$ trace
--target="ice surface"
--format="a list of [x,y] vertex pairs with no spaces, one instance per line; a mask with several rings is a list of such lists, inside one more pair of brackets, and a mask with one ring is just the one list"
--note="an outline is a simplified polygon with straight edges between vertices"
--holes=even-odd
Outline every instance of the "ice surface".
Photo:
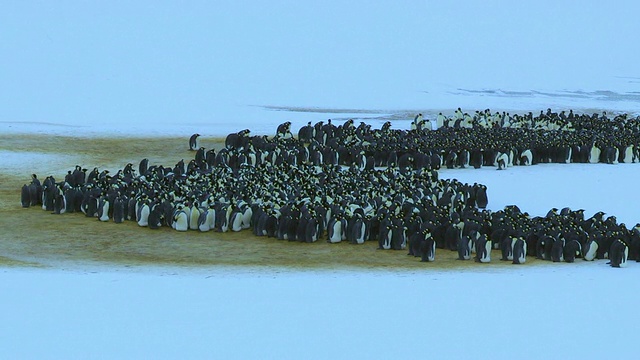
[[248,127],[256,128],[256,133],[272,133],[279,122],[292,121],[298,125],[339,115],[293,112],[286,114],[269,110],[264,106],[395,111],[453,109],[460,106],[469,111],[488,108],[534,111],[549,108],[609,109],[639,113],[638,45],[624,40],[640,32],[640,26],[635,17],[640,7],[636,1],[620,1],[614,6],[594,0],[582,3],[541,0],[533,2],[473,2],[403,1],[398,3],[344,2],[332,0],[319,3],[245,1],[221,4],[201,1],[187,6],[176,3],[114,2],[98,9],[94,4],[65,3],[38,6],[21,2],[8,3],[0,15],[2,65],[0,69],[0,132],[34,131],[55,134],[74,133],[148,135],[170,134],[188,136],[195,132],[208,135],[222,135]]
[[170,271],[145,273],[103,271],[96,273],[54,270],[6,270],[0,273],[4,310],[0,341],[4,354],[14,358],[205,358],[245,359],[250,358],[298,359],[303,358],[423,358],[428,355],[446,359],[477,357],[503,359],[575,358],[607,358],[614,347],[620,357],[632,358],[638,313],[630,309],[637,294],[636,284],[640,266],[614,270],[599,260],[595,263],[556,264],[535,268],[515,267],[506,271],[400,272],[284,272],[271,269],[253,272],[218,270],[175,273]]

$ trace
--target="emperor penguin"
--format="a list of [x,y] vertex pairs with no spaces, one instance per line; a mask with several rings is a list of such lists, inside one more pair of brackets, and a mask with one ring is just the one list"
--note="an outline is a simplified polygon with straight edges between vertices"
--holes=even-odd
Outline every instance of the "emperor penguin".
[[310,120],[305,127],[304,125],[299,131],[298,134],[298,140],[302,142],[302,143],[309,144],[311,141],[315,136],[315,128],[312,126]]
[[31,206],[31,198],[30,194],[29,187],[26,183],[22,186],[21,193],[21,204],[23,208],[27,208]]
[[634,145],[628,145],[623,148],[624,152],[623,154],[624,154],[623,162],[626,163],[632,163],[636,160],[634,156],[635,152],[634,149]]
[[198,150],[199,149],[198,144],[198,140],[197,140],[200,135],[201,134],[196,133],[192,135],[189,140],[189,150],[194,151]]
[[445,116],[444,116],[441,111],[437,116],[436,119],[435,129],[432,130],[435,130],[441,128],[445,125]]
[[520,155],[520,164],[523,165],[528,166],[532,165],[533,156],[532,155],[532,151],[529,149],[525,149]]
[[500,153],[497,158],[496,160],[497,162],[497,170],[503,170],[507,167],[509,162],[509,158],[507,154],[505,153]]
[[501,260],[504,261],[513,261],[513,244],[516,240],[515,237],[510,236],[506,236],[502,241],[500,245],[502,256]]
[[589,154],[589,163],[598,163],[600,159],[601,151],[599,148],[594,145],[592,145]]
[[242,230],[242,222],[243,216],[242,218],[242,213],[238,207],[235,207],[232,212],[230,216],[229,225],[231,231],[237,232]]
[[334,218],[332,218],[328,225],[328,238],[330,243],[337,243],[342,241],[343,237],[343,231],[347,231],[343,227],[345,221],[343,221],[342,217],[338,215]]
[[564,248],[564,261],[570,263],[574,262],[576,257],[581,255],[582,253],[582,247],[579,241],[575,239],[574,239],[567,241]]
[[53,190],[54,195],[53,198],[54,209],[53,210],[55,214],[62,214],[66,212],[67,205],[62,188],[58,186],[55,186]]
[[484,185],[478,185],[475,191],[476,204],[478,208],[482,209],[486,208],[488,204],[487,187]]
[[424,240],[421,244],[422,255],[421,262],[431,262],[435,261],[435,257],[436,243],[431,234],[431,233],[425,230],[424,233]]
[[523,237],[513,238],[512,246],[513,252],[513,264],[524,264],[526,261],[527,247],[526,242]]
[[142,227],[147,227],[148,225],[148,218],[150,213],[150,209],[149,205],[146,201],[140,205],[137,212],[138,225]]
[[241,228],[243,229],[247,229],[251,228],[253,215],[253,209],[246,202],[242,201],[239,203],[239,207],[241,214]]
[[188,213],[189,225],[189,229],[196,230],[200,229],[199,228],[198,220],[199,220],[201,212],[201,210],[198,205],[198,202],[194,199],[190,205],[187,209]]
[[551,250],[551,260],[554,262],[563,262],[564,260],[564,254],[565,238],[561,237],[557,239],[554,239],[553,244]]
[[626,243],[620,239],[616,239],[611,245],[609,255],[610,261],[609,263],[611,267],[622,268],[626,267],[628,258],[629,249]]
[[189,218],[187,212],[184,207],[181,203],[177,208],[173,216],[173,222],[172,226],[175,230],[183,232],[189,230]]
[[492,243],[489,239],[488,241],[484,234],[477,239],[476,244],[476,256],[474,260],[481,263],[490,263],[491,259],[491,255]]
[[113,206],[113,219],[115,223],[120,223],[124,222],[125,216],[125,201],[122,196],[118,196],[115,200]]
[[392,225],[390,221],[384,221],[381,225],[379,237],[378,241],[379,243],[379,249],[389,250],[392,246],[392,233],[393,229]]
[[583,251],[583,260],[588,261],[592,261],[595,259],[598,252],[599,245],[597,241],[595,239],[592,239],[588,240],[582,251]]
[[98,216],[99,220],[104,222],[109,221],[109,213],[110,203],[107,197],[106,196],[102,196],[99,201],[98,208]]
[[215,210],[213,206],[211,206],[202,212],[201,212],[198,223],[198,229],[203,232],[209,231],[215,227]]
[[471,257],[471,245],[472,241],[470,237],[468,235],[464,235],[464,236],[458,238],[457,248],[458,254],[458,260],[469,260]]
[[163,215],[160,204],[155,204],[152,208],[149,214],[148,219],[148,228],[151,229],[159,229],[162,225],[162,221]]

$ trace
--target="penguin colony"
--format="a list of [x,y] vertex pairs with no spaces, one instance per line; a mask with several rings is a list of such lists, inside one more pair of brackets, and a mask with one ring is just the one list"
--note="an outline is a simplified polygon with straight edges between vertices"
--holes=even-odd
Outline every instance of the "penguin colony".
[[434,261],[436,248],[457,251],[460,259],[484,263],[491,262],[491,249],[501,249],[502,260],[523,264],[527,255],[555,262],[572,262],[577,258],[588,260],[609,258],[613,267],[625,267],[628,260],[640,261],[640,223],[631,229],[617,222],[614,216],[604,218],[601,212],[585,220],[583,210],[553,209],[544,217],[531,217],[514,205],[496,212],[487,211],[487,187],[481,184],[463,184],[456,180],[439,179],[438,170],[443,166],[454,168],[493,166],[500,170],[515,165],[531,165],[540,163],[601,162],[609,163],[638,162],[638,142],[640,138],[640,117],[630,118],[625,114],[609,119],[606,114],[580,115],[569,112],[514,115],[477,111],[472,117],[458,109],[452,117],[437,115],[437,130],[426,130],[427,121],[419,114],[412,123],[411,130],[392,130],[390,121],[377,130],[362,122],[356,127],[352,119],[336,127],[331,121],[305,125],[294,138],[290,121],[279,125],[275,136],[251,136],[249,129],[227,135],[224,148],[218,151],[197,146],[197,133],[189,139],[189,148],[195,151],[194,159],[171,166],[149,165],[148,159],[143,159],[136,170],[130,163],[113,175],[95,168],[90,172],[77,166],[59,183],[50,175],[42,183],[34,173],[31,183],[22,186],[22,207],[39,206],[56,214],[79,212],[106,222],[136,221],[139,226],[154,229],[164,226],[180,231],[238,231],[249,229],[256,235],[292,241],[311,242],[324,239],[331,243],[377,241],[380,249],[406,250],[423,261]]

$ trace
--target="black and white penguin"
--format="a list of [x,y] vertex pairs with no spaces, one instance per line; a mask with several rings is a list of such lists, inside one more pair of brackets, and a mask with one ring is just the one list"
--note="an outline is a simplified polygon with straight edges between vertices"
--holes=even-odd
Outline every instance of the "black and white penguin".
[[482,167],[484,162],[483,155],[483,151],[481,150],[472,150],[470,153],[469,160],[469,164],[475,168],[473,169],[478,169]]
[[31,198],[30,194],[29,185],[25,184],[24,184],[21,189],[21,204],[23,208],[27,208],[31,206]]
[[32,180],[30,184],[28,185],[29,189],[30,199],[30,206],[36,206],[41,204],[42,196],[42,186],[40,182],[37,178],[36,174],[32,174]]
[[520,165],[528,166],[532,165],[533,157],[532,151],[529,149],[525,149],[520,155]]
[[456,167],[458,160],[458,155],[455,151],[451,150],[452,151],[449,151],[445,158],[445,162],[447,169],[453,169]]
[[611,267],[623,268],[627,266],[628,255],[629,253],[629,249],[626,243],[620,239],[616,239],[616,240],[612,242],[609,253],[609,257],[610,261],[609,263]]
[[569,263],[573,263],[574,262],[576,257],[582,255],[582,247],[579,241],[574,239],[567,241],[564,247],[564,261]]
[[392,235],[393,227],[390,221],[386,220],[381,223],[380,230],[378,240],[379,245],[379,249],[389,250],[392,246]]
[[469,167],[470,163],[470,153],[468,150],[464,149],[459,152],[458,157],[458,166],[461,168],[465,168]]
[[597,241],[594,239],[589,239],[583,249],[583,260],[588,261],[593,261],[596,257],[599,249],[599,245]]
[[497,164],[497,170],[503,170],[507,168],[509,162],[509,158],[507,154],[505,153],[499,153],[499,154],[496,160]]
[[421,230],[409,236],[409,251],[407,255],[411,255],[417,257],[422,257],[422,243],[425,239],[426,231]]
[[184,210],[188,211],[189,227],[189,229],[194,230],[199,230],[199,226],[198,222],[200,217],[201,212],[202,212],[198,205],[198,203],[194,198],[193,200],[189,207]]
[[148,219],[150,212],[150,208],[149,203],[145,202],[141,204],[140,204],[137,211],[137,222],[139,226],[143,227],[147,227],[148,225]]
[[43,210],[48,211],[54,211],[54,198],[56,194],[56,187],[55,180],[52,176],[48,176],[42,183],[42,202],[41,200]]
[[209,231],[215,227],[215,216],[216,212],[213,206],[210,206],[209,208],[201,212],[200,216],[198,220],[198,228],[201,232],[205,232]]
[[526,262],[527,246],[525,241],[522,237],[514,238],[512,243],[513,255],[513,264],[523,264]]
[[241,228],[243,229],[247,229],[251,228],[252,225],[253,211],[249,204],[243,201],[241,201],[238,205],[239,209],[241,213]]
[[298,140],[303,143],[306,144],[310,143],[313,138],[315,137],[314,128],[311,124],[311,122],[308,122],[306,126],[301,127],[298,133]]
[[54,189],[54,193],[53,197],[54,201],[54,208],[53,210],[55,214],[62,214],[66,212],[66,208],[67,206],[63,191],[59,186],[55,186]]
[[340,216],[334,216],[329,222],[327,227],[328,237],[328,241],[331,243],[337,243],[343,241],[343,231],[346,231],[346,221]]
[[220,232],[229,232],[229,222],[231,213],[233,209],[229,204],[218,204],[216,208],[216,213],[215,211],[216,219],[215,224],[215,229]]
[[98,195],[93,194],[88,190],[83,197],[83,201],[81,210],[85,215],[87,217],[95,217],[97,213],[98,205]]
[[106,196],[102,196],[99,201],[98,208],[98,218],[100,221],[105,222],[109,221],[109,217],[110,203],[107,197]]
[[113,221],[116,223],[123,223],[125,218],[125,199],[122,198],[124,197],[119,196],[114,199],[113,206],[112,205],[113,211]]
[[551,250],[551,260],[554,262],[563,262],[564,260],[564,254],[565,238],[561,237],[557,239],[553,239],[553,244]]
[[196,133],[192,135],[189,140],[189,150],[194,151],[198,150],[199,149],[198,142],[198,137],[201,135],[197,133]]
[[162,225],[162,219],[163,215],[162,210],[160,205],[156,205],[154,206],[153,206],[149,214],[148,219],[148,226],[146,226],[150,229],[159,229]]
[[622,146],[621,150],[619,151],[620,155],[620,157],[619,161],[622,163],[633,163],[635,159],[635,152],[634,147],[633,145],[629,145],[627,146]]
[[366,224],[363,218],[360,216],[353,219],[353,224],[351,228],[351,233],[350,237],[351,237],[353,243],[358,244],[363,244],[366,239],[367,231]]
[[278,126],[276,132],[276,138],[286,139],[290,139],[294,137],[291,131],[291,122],[288,121],[279,125]]
[[457,248],[458,254],[458,260],[469,260],[471,257],[471,250],[473,239],[469,236],[466,235],[461,237],[458,240]]
[[486,237],[483,233],[476,241],[476,255],[474,259],[476,262],[485,263],[489,263],[491,260],[491,256],[492,242],[486,238]]
[[139,164],[139,175],[142,176],[146,176],[148,170],[149,160],[146,158],[145,158],[141,160]]
[[421,249],[422,255],[421,262],[431,262],[435,261],[436,243],[430,232],[425,232],[424,239],[421,244],[422,245]]
[[315,242],[318,240],[319,234],[319,224],[316,218],[315,217],[311,217],[308,221],[305,228],[304,238],[303,240],[308,243]]
[[588,162],[593,164],[594,163],[598,163],[600,160],[601,154],[601,150],[594,144],[592,144],[589,153],[589,157]]
[[172,226],[175,230],[183,232],[187,231],[189,228],[189,216],[187,212],[189,208],[185,209],[184,205],[180,204],[174,213]]
[[69,213],[80,211],[80,207],[82,200],[82,194],[79,188],[68,188],[64,191],[64,195],[66,204],[66,212]]
[[392,225],[391,238],[391,248],[394,250],[404,250],[406,247],[406,238],[405,227],[400,223],[396,223]]
[[234,208],[230,216],[229,221],[229,227],[231,231],[236,232],[243,230],[242,225],[242,213],[238,207],[237,207],[235,208]]
[[[617,148],[613,147],[606,147],[604,150],[602,155],[601,155],[601,159],[607,164],[617,164],[618,162],[618,152]],[[602,156],[603,154],[604,156],[603,158]]]
[[477,207],[481,209],[485,209],[486,208],[488,204],[487,187],[484,185],[479,184],[481,185],[478,185],[475,191],[475,195]]
[[545,253],[546,249],[546,241],[552,241],[551,237],[545,236],[537,236],[537,241],[535,245],[535,250],[536,258],[542,260],[547,260],[547,258],[551,256],[550,255]]
[[515,237],[511,236],[507,236],[501,241],[500,246],[502,256],[501,259],[503,261],[513,261],[514,256],[513,251],[513,245],[516,239]]

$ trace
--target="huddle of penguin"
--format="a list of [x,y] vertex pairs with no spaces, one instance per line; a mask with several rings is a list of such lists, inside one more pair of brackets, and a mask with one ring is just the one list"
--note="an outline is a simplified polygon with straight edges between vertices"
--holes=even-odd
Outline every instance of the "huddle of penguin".
[[[609,220],[601,227],[595,220],[584,223],[570,220],[579,217],[573,212],[532,219],[514,206],[495,212],[488,211],[487,186],[439,178],[438,170],[445,165],[452,168],[498,164],[500,170],[515,164],[529,165],[553,159],[539,144],[558,144],[549,140],[556,137],[575,139],[574,133],[592,119],[571,114],[571,127],[559,125],[557,129],[542,129],[519,126],[527,117],[514,116],[505,121],[482,122],[502,125],[483,126],[475,118],[456,112],[459,121],[436,130],[426,130],[423,115],[415,117],[413,130],[394,130],[388,121],[377,130],[362,121],[357,127],[352,119],[339,126],[330,121],[304,125],[294,138],[289,121],[279,125],[274,136],[256,136],[248,129],[227,135],[223,149],[208,149],[198,145],[198,133],[189,138],[189,149],[195,151],[194,159],[182,160],[171,166],[152,165],[144,158],[135,170],[132,163],[114,173],[94,168],[90,173],[78,166],[59,182],[49,175],[42,184],[35,174],[22,190],[22,206],[42,205],[44,209],[55,213],[78,212],[105,222],[135,221],[139,226],[154,229],[165,227],[180,231],[220,232],[250,230],[254,235],[291,241],[314,242],[323,239],[330,243],[348,242],[356,245],[375,240],[380,250],[404,250],[426,262],[435,261],[437,248],[457,251],[460,259],[489,263],[492,249],[501,249],[502,260],[523,264],[528,254],[545,260],[570,262],[577,258],[610,258],[612,266],[625,266],[627,259],[640,259],[640,244],[636,240],[639,226],[630,230]],[[624,118],[624,128],[637,133],[637,119]],[[548,124],[563,124],[552,115],[544,115]],[[558,151],[560,160],[567,160],[566,151]],[[526,141],[528,147],[522,147],[520,141]]]
[[[640,162],[640,117],[631,117],[627,114],[620,114],[611,118],[605,113],[577,114],[572,111],[556,113],[548,109],[535,116],[530,112],[524,115],[510,114],[505,112],[492,114],[490,110],[478,111],[472,116],[458,108],[451,118],[440,113],[437,118],[438,131],[423,131],[430,137],[436,138],[434,142],[443,149],[445,156],[454,154],[463,159],[468,156],[470,165],[476,168],[492,166],[502,170],[515,165],[527,166],[543,163],[604,163],[611,164]],[[467,167],[461,160],[448,168],[462,168]]]

